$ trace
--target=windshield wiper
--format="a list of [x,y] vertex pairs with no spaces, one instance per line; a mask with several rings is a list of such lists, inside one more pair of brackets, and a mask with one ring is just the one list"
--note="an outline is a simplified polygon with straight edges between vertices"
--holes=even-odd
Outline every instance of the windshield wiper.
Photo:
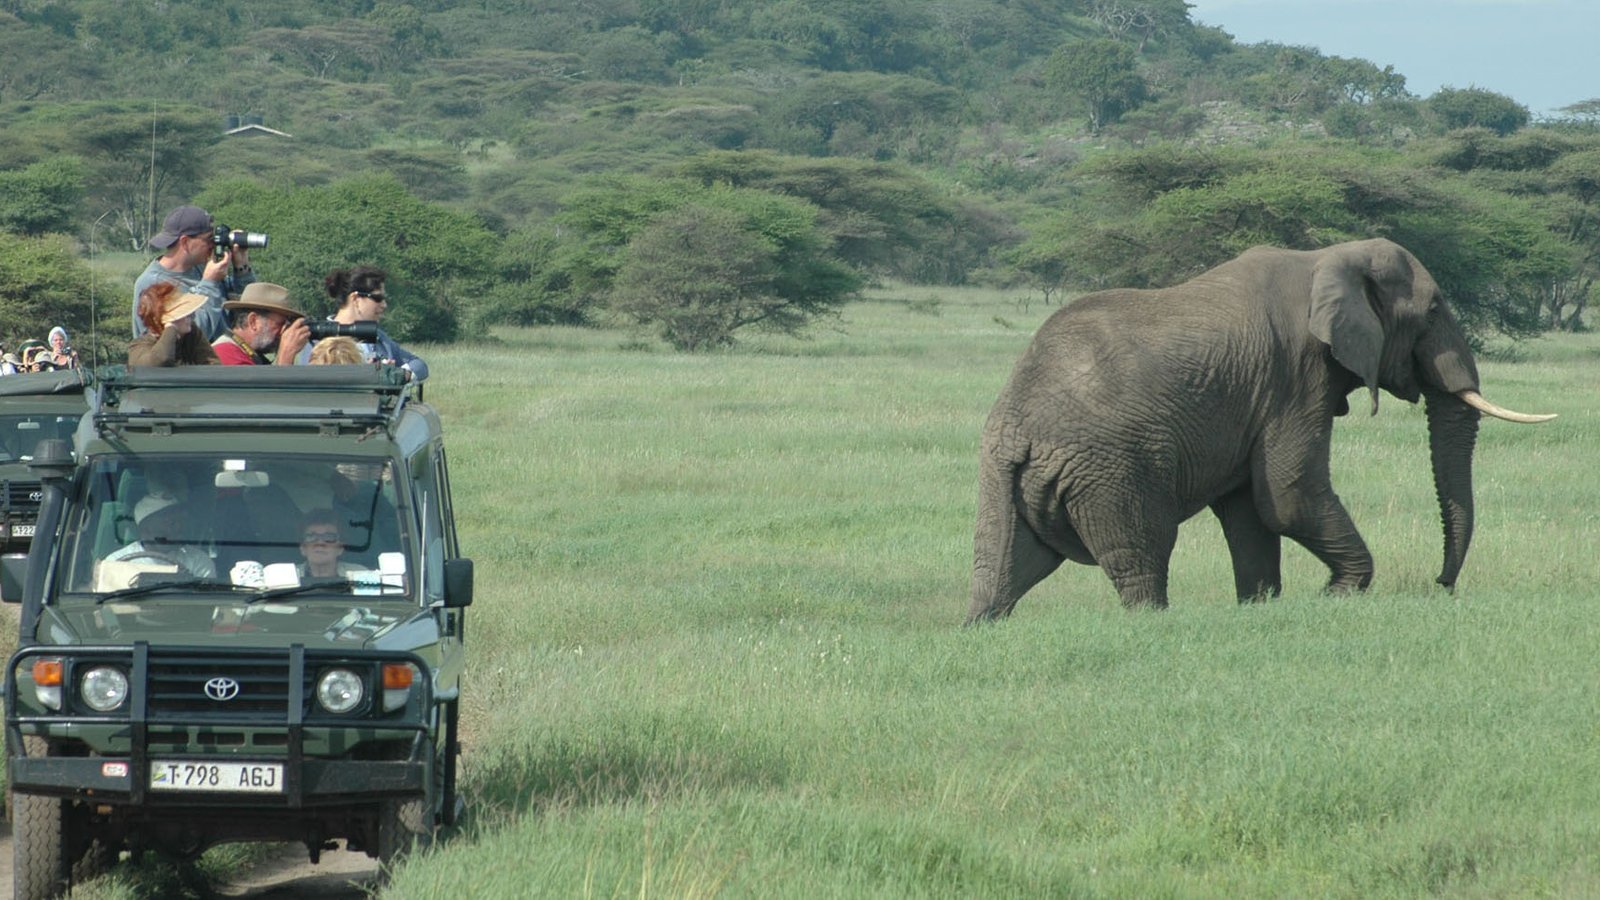
[[236,588],[232,584],[201,578],[193,578],[181,580],[162,581],[125,588],[99,595],[96,600],[97,606],[111,601],[146,595],[165,590],[189,590],[224,591],[233,592]]

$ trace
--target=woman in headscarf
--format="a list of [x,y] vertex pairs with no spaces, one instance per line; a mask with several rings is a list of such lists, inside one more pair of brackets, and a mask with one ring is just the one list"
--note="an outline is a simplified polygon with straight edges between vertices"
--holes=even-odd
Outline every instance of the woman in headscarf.
[[139,297],[137,313],[147,332],[128,346],[128,362],[130,366],[214,365],[220,363],[217,355],[203,333],[194,325],[193,314],[208,301],[204,295],[180,292],[177,284],[161,280],[147,288]]
[[52,363],[56,369],[77,367],[78,362],[78,352],[70,346],[68,334],[63,326],[57,325],[49,331],[47,340],[51,349]]

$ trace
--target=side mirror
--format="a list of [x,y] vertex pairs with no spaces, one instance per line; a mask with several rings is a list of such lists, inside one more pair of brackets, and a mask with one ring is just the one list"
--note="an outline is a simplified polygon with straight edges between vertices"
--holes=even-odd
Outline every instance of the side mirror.
[[473,560],[464,558],[444,560],[444,608],[464,608],[471,605],[473,597]]
[[6,554],[0,557],[0,601],[7,603],[20,603],[22,599],[24,581],[27,570],[27,554]]

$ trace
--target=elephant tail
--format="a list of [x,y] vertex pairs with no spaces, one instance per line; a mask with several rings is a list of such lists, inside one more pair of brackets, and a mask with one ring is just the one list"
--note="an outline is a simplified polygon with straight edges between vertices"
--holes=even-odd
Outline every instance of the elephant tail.
[[1062,557],[1042,543],[1024,517],[1020,479],[1028,460],[1027,445],[986,429],[980,461],[979,489],[970,603],[966,624],[1008,617],[1019,598],[1060,564]]

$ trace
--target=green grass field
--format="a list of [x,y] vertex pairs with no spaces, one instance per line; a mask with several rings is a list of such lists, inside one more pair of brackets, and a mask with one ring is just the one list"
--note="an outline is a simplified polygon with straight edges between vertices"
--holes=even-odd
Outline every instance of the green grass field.
[[1595,372],[1600,339],[1561,336],[1521,347],[1519,363],[1481,361],[1486,395],[1505,406],[1562,416],[1540,427],[1485,421],[1477,455],[1478,532],[1455,595],[1434,587],[1442,550],[1422,412],[1385,394],[1378,417],[1352,416],[1335,427],[1335,483],[1377,558],[1374,590],[1351,598],[1320,594],[1326,571],[1300,547],[1286,545],[1284,597],[1261,605],[1236,605],[1221,532],[1207,515],[1185,525],[1173,565],[1170,611],[1125,613],[1100,570],[1069,565],[1032,592],[1004,624],[964,630],[980,425],[1016,357],[1050,309],[989,291],[881,290],[807,341],[753,337],[736,352],[699,357],[643,351],[623,332],[552,329],[498,331],[493,341],[426,353],[434,372],[426,393],[445,415],[463,541],[477,564],[463,782],[472,810],[466,828],[395,874],[390,894],[405,897],[1230,897],[1593,896],[1600,893],[1600,626],[1594,583],[1600,528]]

